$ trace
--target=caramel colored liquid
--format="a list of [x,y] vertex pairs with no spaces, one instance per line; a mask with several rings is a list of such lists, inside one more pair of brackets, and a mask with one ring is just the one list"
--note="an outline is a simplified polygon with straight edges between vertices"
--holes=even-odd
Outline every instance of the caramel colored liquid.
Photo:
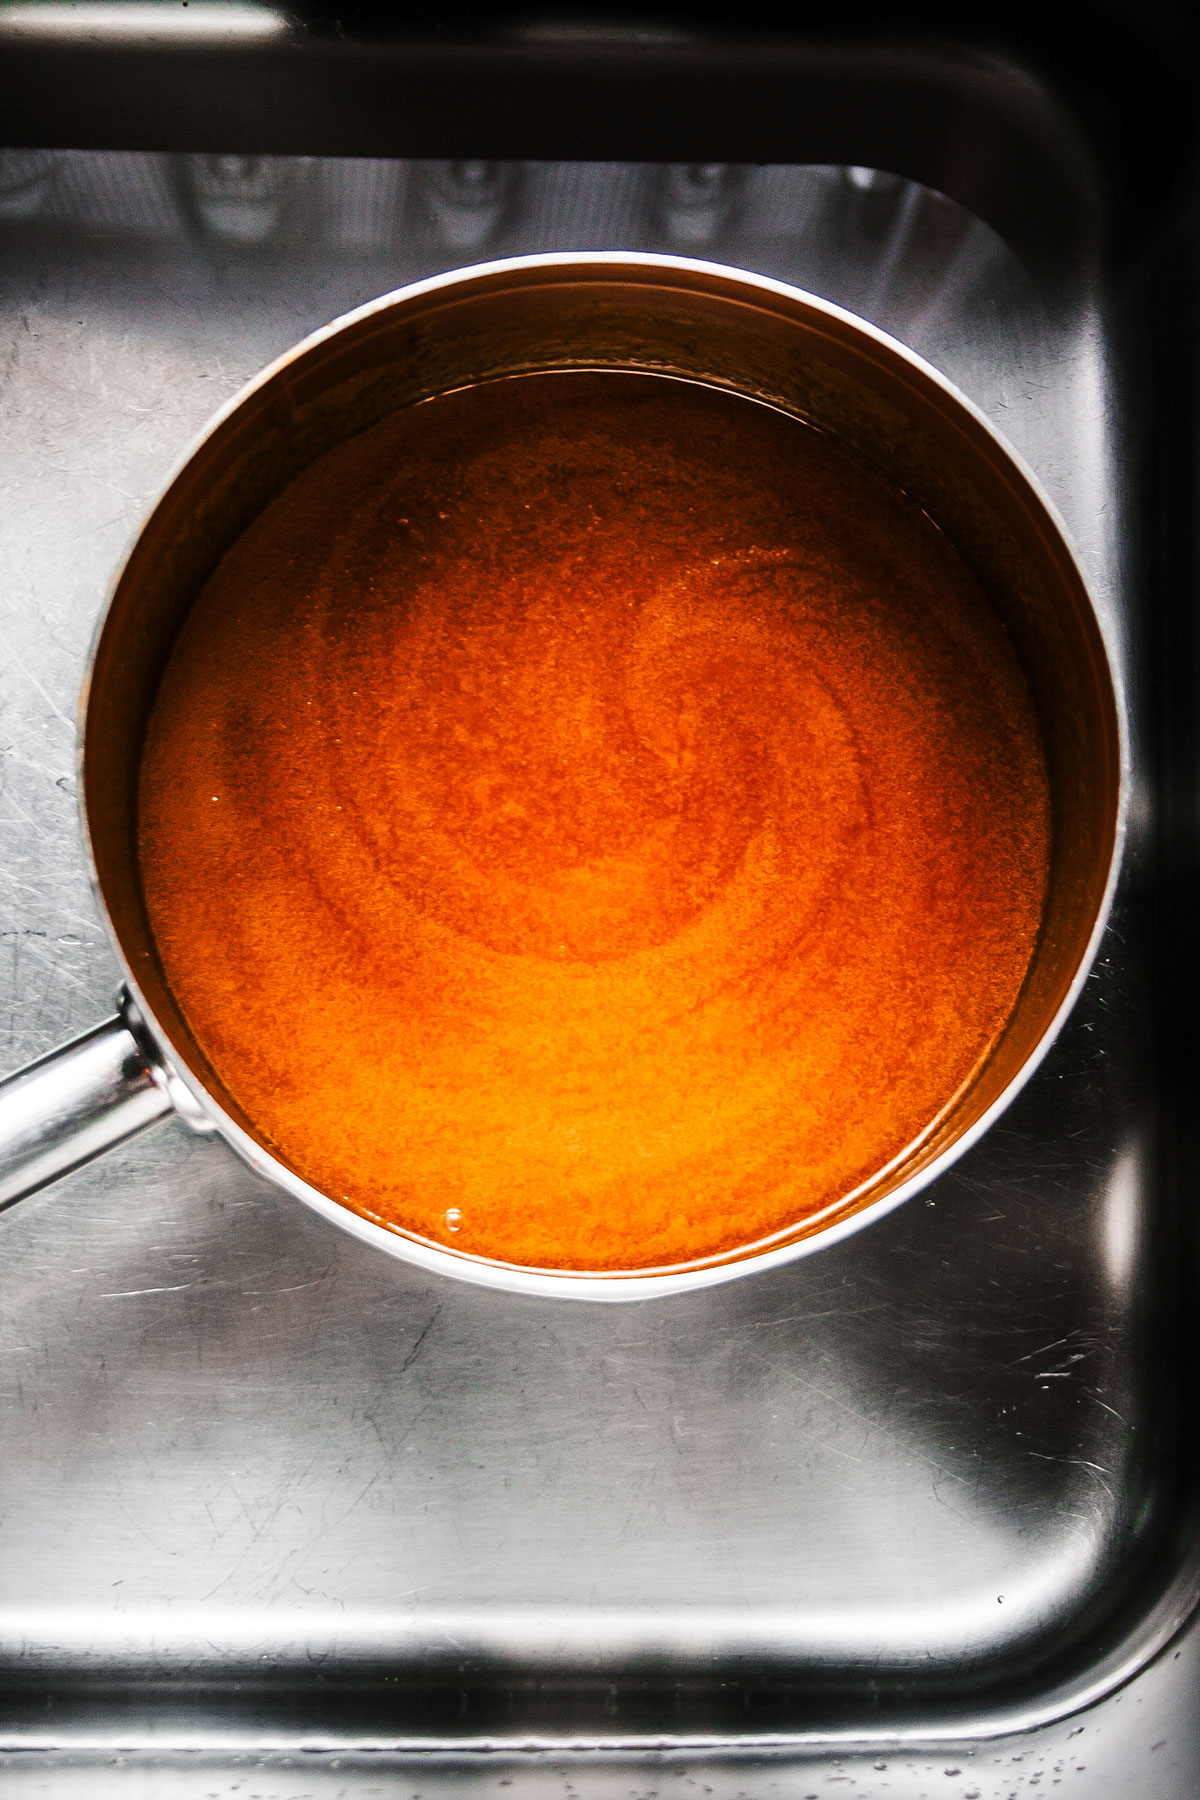
[[228,554],[196,603],[167,670],[147,736],[141,787],[141,860],[147,906],[168,981],[212,1067],[269,1148],[316,1187],[373,1219],[466,1252],[526,1266],[605,1270],[668,1266],[759,1240],[839,1201],[921,1135],[985,1056],[1011,1013],[1040,925],[1048,856],[1048,785],[1032,702],[1002,627],[952,545],[902,493],[824,436],[766,407],[693,384],[621,374],[557,374],[497,382],[408,409],[331,453],[280,496]]

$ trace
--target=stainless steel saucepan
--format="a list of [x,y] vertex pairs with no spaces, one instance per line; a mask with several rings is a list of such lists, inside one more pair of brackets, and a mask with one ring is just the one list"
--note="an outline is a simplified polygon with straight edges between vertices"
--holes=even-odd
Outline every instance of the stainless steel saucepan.
[[[513,1291],[602,1300],[634,1299],[694,1288],[788,1260],[840,1239],[913,1195],[967,1148],[1011,1101],[1049,1047],[1085,978],[1103,926],[1121,839],[1125,761],[1122,705],[1100,624],[1061,525],[1037,484],[972,405],[915,355],[842,310],[775,281],[676,257],[618,253],[539,256],[500,262],[418,283],[353,312],[283,356],[222,411],[171,480],[116,578],[95,642],[81,702],[81,810],[98,900],[126,976],[116,1016],[0,1085],[0,1206],[19,1198],[175,1111],[193,1129],[219,1132],[246,1161],[333,1222],[390,1254],[430,1270]],[[485,1260],[373,1224],[317,1191],[262,1146],[194,1041],[160,969],[138,879],[136,799],[142,737],[165,664],[193,600],[222,556],[275,495],[326,451],[402,406],[450,389],[521,372],[610,368],[686,375],[770,401],[849,442],[916,498],[951,537],[984,583],[1026,671],[1043,730],[1053,796],[1051,870],[1042,930],[1014,1013],[993,1055],[918,1146],[831,1211],[780,1239],[665,1272],[585,1274],[521,1268]]]

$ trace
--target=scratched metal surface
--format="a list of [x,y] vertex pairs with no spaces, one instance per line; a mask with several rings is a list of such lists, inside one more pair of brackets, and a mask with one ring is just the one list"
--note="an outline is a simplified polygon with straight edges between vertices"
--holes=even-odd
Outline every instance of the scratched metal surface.
[[[963,1719],[1087,1684],[1124,1631],[1110,1622],[1153,1555],[1170,1472],[1145,1331],[1163,1247],[1154,1242],[1144,1065],[1143,890],[1129,878],[1089,989],[1051,1058],[1002,1123],[926,1196],[822,1257],[668,1303],[597,1309],[528,1301],[426,1278],[340,1234],[245,1171],[224,1146],[168,1124],[0,1219],[0,1640],[4,1734],[14,1745],[151,1729],[212,1735],[232,1694],[254,1693],[252,1734],[407,1737],[572,1731],[598,1737],[710,1730],[887,1731],[886,1720],[957,1706]],[[840,169],[435,165],[12,152],[0,157],[0,934],[0,1067],[40,1054],[107,1011],[117,973],[82,872],[74,791],[74,705],[87,643],[113,567],[168,470],[215,408],[274,354],[345,308],[431,270],[536,247],[667,247],[776,273],[850,306],[912,345],[963,387],[1028,459],[1064,515],[1113,631],[1138,646],[1116,559],[1120,419],[1107,388],[1107,347],[1085,284],[1053,305],[997,239],[951,204],[908,183]],[[109,1695],[90,1715],[32,1696],[83,1691],[90,1680]],[[1150,818],[1140,789],[1134,840]]]

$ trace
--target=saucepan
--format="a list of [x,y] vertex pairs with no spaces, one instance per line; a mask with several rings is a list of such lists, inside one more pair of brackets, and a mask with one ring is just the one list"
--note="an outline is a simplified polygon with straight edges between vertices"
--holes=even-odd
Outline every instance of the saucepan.
[[[557,254],[498,262],[420,282],[358,309],[282,356],[220,413],[168,483],[115,579],[95,640],[81,700],[81,815],[98,902],[125,976],[115,1016],[0,1085],[0,1205],[20,1198],[172,1113],[194,1130],[219,1133],[248,1164],[332,1222],[386,1253],[438,1273],[526,1294],[623,1301],[695,1288],[801,1257],[865,1226],[928,1185],[993,1123],[1042,1060],[1084,982],[1105,922],[1121,845],[1126,763],[1124,709],[1102,626],[1061,523],[1033,477],[969,401],[911,352],[845,311],[777,281],[670,255]],[[316,1189],[262,1143],[205,1058],[161,968],[138,874],[137,792],[142,740],[164,669],[193,601],[223,556],[278,493],[326,452],[402,408],[434,396],[521,373],[608,369],[672,375],[725,388],[789,412],[836,437],[898,484],[949,536],[984,586],[1024,670],[1043,735],[1050,787],[1051,852],[1041,931],[1009,1022],[985,1062],[910,1150],[815,1221],[697,1264],[658,1270],[579,1272],[517,1267],[475,1256],[372,1222]]]

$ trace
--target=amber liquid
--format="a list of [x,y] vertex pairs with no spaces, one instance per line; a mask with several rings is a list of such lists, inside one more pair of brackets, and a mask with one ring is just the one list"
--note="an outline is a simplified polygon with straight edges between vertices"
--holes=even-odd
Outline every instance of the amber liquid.
[[165,675],[143,753],[140,847],[145,896],[164,972],[201,1048],[264,1144],[317,1188],[374,1220],[477,1256],[554,1269],[631,1270],[675,1265],[768,1238],[835,1205],[917,1140],[986,1056],[1009,1016],[1032,954],[1045,894],[1049,830],[1045,757],[1026,683],[1000,622],[954,547],[906,497],[831,439],[765,406],[695,384],[617,373],[535,375],[460,392],[403,412],[334,451],[286,490],[230,551],[197,601]]

